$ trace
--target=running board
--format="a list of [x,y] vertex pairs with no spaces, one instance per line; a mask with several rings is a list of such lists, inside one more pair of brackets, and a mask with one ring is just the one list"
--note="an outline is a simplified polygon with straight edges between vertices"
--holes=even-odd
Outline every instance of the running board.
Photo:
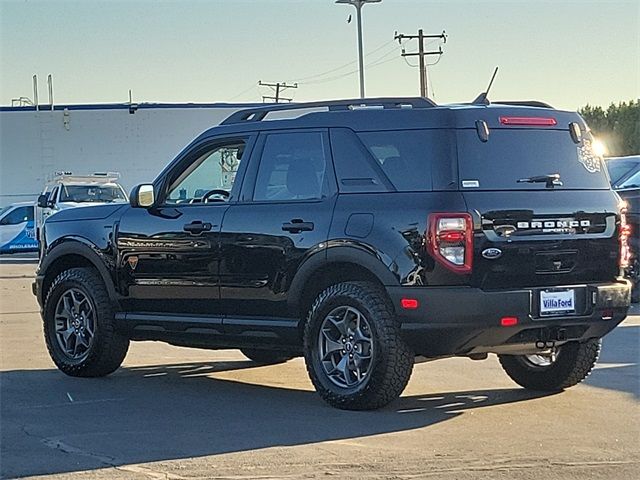
[[119,328],[127,332],[132,336],[139,339],[155,339],[165,333],[172,336],[177,335],[192,335],[217,337],[230,339],[234,338],[264,342],[295,344],[301,343],[299,320],[294,318],[221,316],[168,314],[164,313],[136,312],[118,312],[116,318]]

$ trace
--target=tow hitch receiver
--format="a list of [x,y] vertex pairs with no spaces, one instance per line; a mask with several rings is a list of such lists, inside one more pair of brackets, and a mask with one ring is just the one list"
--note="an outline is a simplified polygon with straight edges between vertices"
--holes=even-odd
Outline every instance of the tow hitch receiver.
[[563,328],[547,328],[541,330],[538,339],[535,344],[537,349],[550,349],[555,347],[557,342],[561,342],[566,341],[567,337],[566,330]]

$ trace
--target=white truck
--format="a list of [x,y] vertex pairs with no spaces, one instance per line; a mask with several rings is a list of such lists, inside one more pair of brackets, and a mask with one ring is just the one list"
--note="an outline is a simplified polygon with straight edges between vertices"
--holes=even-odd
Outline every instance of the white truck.
[[118,172],[98,172],[87,175],[75,175],[71,172],[56,172],[47,179],[43,192],[38,198],[35,216],[36,231],[38,232],[37,238],[39,238],[40,229],[46,218],[61,210],[92,205],[111,203],[122,203],[128,201],[128,197],[121,185],[117,182],[120,177]]

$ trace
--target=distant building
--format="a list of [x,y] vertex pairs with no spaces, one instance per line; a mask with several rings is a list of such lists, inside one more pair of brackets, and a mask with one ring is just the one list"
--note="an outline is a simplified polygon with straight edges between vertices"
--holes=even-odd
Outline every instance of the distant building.
[[47,178],[55,171],[69,171],[75,174],[114,171],[121,173],[120,183],[128,190],[138,183],[152,180],[189,142],[206,129],[217,124],[230,114],[252,104],[165,104],[142,103],[131,104],[55,105],[53,111],[49,105],[41,106],[37,112],[34,106],[0,107],[0,207],[17,201],[35,201]]

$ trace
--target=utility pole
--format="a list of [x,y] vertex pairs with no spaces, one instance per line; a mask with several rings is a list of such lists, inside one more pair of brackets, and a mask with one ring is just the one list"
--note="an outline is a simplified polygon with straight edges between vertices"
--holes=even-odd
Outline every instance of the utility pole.
[[414,39],[418,39],[418,52],[406,53],[404,48],[401,55],[404,57],[415,56],[419,56],[420,84],[420,95],[423,97],[428,97],[428,77],[425,58],[430,55],[442,55],[443,53],[441,46],[438,49],[438,51],[425,51],[424,39],[440,39],[444,43],[446,43],[447,36],[444,30],[441,34],[425,35],[422,29],[419,29],[417,35],[406,35],[396,33],[394,37],[400,43],[405,39],[411,40]]
[[284,100],[290,102],[292,101],[292,98],[281,97],[281,92],[287,89],[298,89],[298,83],[288,84],[284,82],[271,83],[259,81],[258,84],[260,86],[265,86],[270,88],[274,91],[274,95],[262,96],[263,102],[268,99],[273,100],[278,104],[280,100]]

